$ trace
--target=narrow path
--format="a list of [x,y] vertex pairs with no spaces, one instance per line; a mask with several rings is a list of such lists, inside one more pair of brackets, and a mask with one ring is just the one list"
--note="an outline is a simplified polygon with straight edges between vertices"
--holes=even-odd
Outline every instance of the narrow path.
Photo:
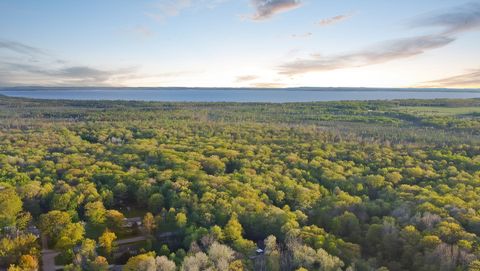
[[42,259],[42,270],[45,271],[53,271],[64,268],[62,267],[64,266],[56,266],[55,263],[55,257],[60,253],[56,251],[48,249],[48,242],[46,237],[42,235],[41,239],[42,247],[41,255]]
[[56,266],[55,263],[55,258],[59,253],[59,252],[52,250],[44,249],[41,251],[42,259],[42,270],[45,271],[53,271],[58,270],[63,268],[63,266]]

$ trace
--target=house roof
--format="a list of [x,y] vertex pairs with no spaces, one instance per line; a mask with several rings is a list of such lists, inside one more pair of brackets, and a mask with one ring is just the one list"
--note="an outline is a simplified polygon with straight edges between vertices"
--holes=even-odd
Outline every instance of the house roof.
[[123,220],[130,222],[141,222],[142,220],[142,218],[140,217],[129,217],[131,218],[126,218]]

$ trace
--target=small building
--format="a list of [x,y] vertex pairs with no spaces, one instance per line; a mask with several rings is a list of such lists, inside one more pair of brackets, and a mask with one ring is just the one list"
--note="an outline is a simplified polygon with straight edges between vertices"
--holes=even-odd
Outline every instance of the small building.
[[255,251],[257,255],[261,255],[264,254],[264,250],[259,248]]
[[142,226],[142,218],[140,217],[132,217],[130,218],[124,218],[123,228],[124,227],[129,228],[138,227]]
[[38,238],[40,238],[40,231],[36,226],[32,225],[33,226],[29,226],[26,230],[28,233],[32,234]]

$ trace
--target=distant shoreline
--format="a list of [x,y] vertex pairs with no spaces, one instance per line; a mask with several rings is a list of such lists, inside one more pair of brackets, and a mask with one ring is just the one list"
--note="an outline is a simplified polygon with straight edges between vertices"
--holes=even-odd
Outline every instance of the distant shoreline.
[[25,87],[0,87],[0,91],[63,91],[67,90],[80,91],[102,91],[100,90],[111,91],[113,90],[118,91],[147,90],[151,91],[174,90],[217,91],[221,90],[226,91],[277,91],[275,90],[284,91],[328,91],[351,92],[372,92],[376,91],[403,92],[450,92],[473,93],[480,93],[480,89],[463,88],[379,88],[357,87],[307,87],[285,88],[239,88],[217,87],[94,87],[96,86],[88,87],[58,87],[29,86]]
[[302,102],[339,101],[370,100],[428,99],[451,99],[480,98],[480,90],[428,89],[382,89],[376,88],[372,89],[364,88],[299,88],[279,89],[227,88],[16,88],[14,89],[0,89],[0,94],[12,97],[19,97],[39,99],[84,100],[109,100],[142,101],[181,102],[255,102],[279,103]]

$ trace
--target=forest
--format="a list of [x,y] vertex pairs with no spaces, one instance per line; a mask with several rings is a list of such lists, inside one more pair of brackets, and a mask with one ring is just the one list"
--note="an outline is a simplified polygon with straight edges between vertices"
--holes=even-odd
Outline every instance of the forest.
[[188,103],[40,100],[0,96],[0,270],[16,271],[53,270],[128,270],[153,271],[250,270],[395,271],[410,270],[433,271],[480,270],[480,99],[450,100],[407,100],[268,104],[260,103]]

